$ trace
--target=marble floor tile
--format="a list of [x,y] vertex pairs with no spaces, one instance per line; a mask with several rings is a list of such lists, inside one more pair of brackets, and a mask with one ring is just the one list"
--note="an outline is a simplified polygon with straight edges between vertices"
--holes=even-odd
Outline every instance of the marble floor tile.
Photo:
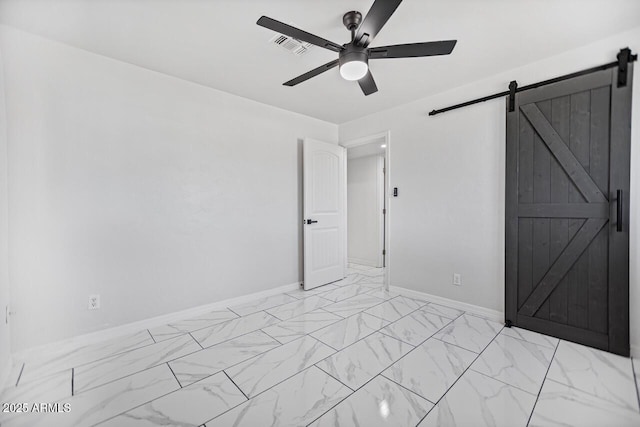
[[336,351],[309,336],[305,336],[274,349],[227,369],[227,373],[238,387],[250,398],[305,369],[335,352]]
[[399,296],[380,304],[365,311],[367,313],[384,319],[388,321],[393,322],[416,310],[427,303],[417,301],[403,296]]
[[342,320],[343,318],[334,314],[321,310],[316,310],[293,318],[263,329],[263,331],[280,342],[284,344],[323,328]]
[[[12,386],[16,386],[21,378],[22,370],[23,372],[24,363],[16,360],[13,360],[10,371],[5,381],[4,387]],[[48,375],[52,372],[47,372]],[[15,359],[15,354],[14,357]]]
[[116,417],[101,425],[101,427],[143,427],[166,426],[191,426],[196,427],[247,400],[240,390],[236,387],[224,373],[219,373],[159,398]]
[[0,402],[55,402],[72,396],[72,369],[67,370],[44,376],[30,381],[20,381],[19,385],[12,384],[4,389],[0,396]]
[[419,425],[419,427],[453,427],[468,426],[481,427],[485,426],[508,427],[525,427],[535,403],[536,396],[483,375],[474,371],[468,370],[453,386],[449,392],[445,395]]
[[281,320],[287,320],[300,315],[316,310],[332,303],[332,301],[323,298],[319,296],[314,296],[312,297],[298,300],[269,309],[265,310],[268,313]]
[[65,349],[60,351],[48,352],[40,352],[34,353],[34,356],[25,361],[25,366],[20,381],[30,382],[46,375],[76,367],[115,355],[153,344],[155,343],[148,331],[145,329],[138,332],[125,335],[99,342],[90,344],[73,349]]
[[71,404],[72,409],[71,413],[75,423],[69,425],[76,427],[93,424],[111,417],[166,394],[179,389],[179,385],[167,365],[163,364],[124,378],[75,396],[67,401]]
[[[335,290],[342,287],[347,286],[347,284],[343,281],[347,279],[343,279],[335,282],[333,282],[330,284],[336,288],[334,288],[330,290]],[[320,295],[321,293],[325,293],[327,292],[322,292],[317,294]]]
[[621,407],[607,400],[602,399],[548,379],[543,386],[528,427],[570,426],[591,427],[613,426],[618,427],[635,427],[640,426],[640,413],[630,409]]
[[421,310],[439,315],[453,319],[454,319],[465,313],[464,311],[457,309],[438,304],[433,303],[429,303],[420,309]]
[[74,369],[74,393],[78,394],[106,383],[150,368],[197,351],[202,349],[189,334],[180,337],[174,338],[104,359]]
[[427,413],[433,407],[431,403],[421,397],[383,377],[378,376],[354,393],[316,421],[309,427],[325,427],[346,426],[350,425],[371,427],[398,426],[415,426]]
[[361,294],[324,307],[322,309],[346,318],[355,314],[356,314],[381,303],[385,300],[366,294]]
[[298,299],[286,294],[277,294],[266,297],[259,298],[244,304],[229,307],[229,309],[241,316],[244,316],[291,302],[295,301]]
[[61,426],[86,427],[94,425],[180,388],[171,371],[165,363],[161,365],[115,381],[63,400],[59,403],[68,403],[71,411],[64,413],[34,413],[22,414],[2,422],[2,427],[56,427]]
[[355,269],[351,269],[348,273],[344,280],[349,280],[349,281],[351,284],[354,280],[355,279],[362,277],[363,277],[362,274],[364,272]]
[[352,263],[348,263],[347,268],[351,269],[355,271],[365,271],[376,270],[379,268],[362,264]]
[[329,284],[337,287],[336,288],[347,286],[351,284],[353,273],[349,273],[346,277],[337,281],[333,282]]
[[452,319],[424,311],[419,309],[399,320],[387,326],[380,331],[382,333],[416,346],[420,344],[437,332],[452,321]]
[[222,370],[279,346],[279,342],[261,331],[255,331],[241,336],[207,348],[169,362],[169,364],[177,379],[183,387],[205,378]]
[[[526,426],[531,415],[530,426],[640,426],[637,383],[640,378],[640,363],[520,328],[502,328],[501,324],[452,308],[384,289],[384,269],[353,266],[345,279],[309,291],[297,290],[252,301],[228,310],[220,310],[72,350],[69,346],[17,360],[10,380],[14,385],[24,361],[25,367],[18,387],[10,386],[0,394],[0,400],[69,403],[71,413],[0,414],[1,427],[176,426],[210,427],[219,426],[417,426]],[[72,397],[72,367],[75,373]]]
[[78,355],[102,358],[143,346],[154,342],[145,328],[138,331],[104,339],[105,340],[92,342],[79,346],[62,344],[58,346],[54,345],[44,351],[34,352],[26,354],[22,353],[22,357],[14,363],[29,363],[35,366],[45,365],[52,366],[59,362],[63,361],[70,356],[78,357]]
[[355,391],[411,350],[413,347],[403,342],[377,332],[317,363],[317,366]]
[[360,285],[364,287],[375,286],[381,286],[384,282],[384,276],[362,274],[362,272],[352,276],[348,278],[350,284]]
[[367,293],[371,291],[371,288],[364,287],[357,285],[347,285],[349,286],[340,287],[325,293],[319,294],[322,298],[330,301],[335,302],[341,301],[358,295]]
[[351,271],[356,274],[365,274],[375,276],[384,274],[385,269],[383,268],[371,266],[366,266],[354,264],[353,263],[352,267],[346,267]]
[[548,373],[547,378],[591,394],[632,410],[639,411],[638,402],[633,376],[633,370],[630,359],[585,346],[561,340]]
[[456,345],[475,352],[480,353],[499,332],[503,327],[501,324],[478,317],[465,314],[456,319],[433,336],[445,342]]
[[381,374],[432,402],[437,402],[464,372],[476,358],[477,354],[462,348],[431,338],[392,365]]
[[380,268],[377,268],[369,270],[361,271],[360,274],[371,277],[383,277],[384,275],[384,269]]
[[351,393],[349,389],[331,377],[314,366],[312,366],[250,400],[214,419],[206,423],[206,427],[252,427],[261,426],[278,427],[305,426],[337,404]]
[[361,279],[357,280],[355,283],[365,287],[378,287],[383,286],[384,282],[384,277],[380,276],[381,277],[364,275],[365,276],[361,276]]
[[509,328],[505,327],[501,332],[501,334],[526,341],[535,344],[555,349],[559,343],[559,339],[535,332],[520,328],[514,327]]
[[554,349],[538,345],[525,341],[500,334],[495,338],[472,365],[471,369],[536,395],[540,390],[554,353]]
[[338,286],[333,284],[328,284],[309,290],[305,290],[301,288],[294,291],[288,292],[286,294],[293,297],[298,299],[302,299],[321,294],[338,288]]
[[350,285],[354,284],[356,276],[357,277],[361,277],[357,271],[350,271],[352,272],[348,272],[347,276],[341,280],[337,282],[333,283],[342,286]]
[[225,310],[217,310],[191,318],[170,323],[170,324],[149,329],[149,331],[155,340],[157,342],[172,338],[200,329],[215,325],[239,317],[229,310],[223,309]]
[[195,331],[191,334],[195,340],[199,342],[202,346],[206,348],[211,346],[245,334],[251,332],[279,323],[279,320],[263,311],[238,318],[206,328]]
[[380,298],[384,300],[389,300],[398,296],[400,296],[400,294],[396,292],[392,291],[385,290],[383,287],[371,287],[368,293],[370,295]]
[[315,332],[310,335],[317,339],[335,349],[340,350],[354,343],[355,342],[368,336],[390,323],[382,319],[362,312],[356,314]]

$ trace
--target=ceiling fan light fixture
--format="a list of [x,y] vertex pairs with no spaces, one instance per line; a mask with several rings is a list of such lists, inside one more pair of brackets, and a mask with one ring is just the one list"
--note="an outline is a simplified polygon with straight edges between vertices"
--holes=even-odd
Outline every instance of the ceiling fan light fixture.
[[367,74],[368,70],[368,66],[366,62],[356,61],[352,61],[344,63],[340,67],[340,74],[345,80],[352,81],[360,80],[362,78]]
[[339,60],[339,66],[340,74],[345,80],[352,81],[359,80],[366,76],[368,69],[368,56],[366,52],[363,48],[356,48],[348,46],[340,55]]

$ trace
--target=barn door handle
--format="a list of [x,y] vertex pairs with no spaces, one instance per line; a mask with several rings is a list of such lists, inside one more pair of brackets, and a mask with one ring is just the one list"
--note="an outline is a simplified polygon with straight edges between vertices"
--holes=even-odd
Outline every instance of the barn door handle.
[[315,220],[307,219],[306,222],[307,224],[311,224],[316,223],[319,221]]
[[618,232],[622,232],[623,230],[623,225],[622,227],[623,219],[623,190],[619,189],[617,191],[617,220],[616,231]]

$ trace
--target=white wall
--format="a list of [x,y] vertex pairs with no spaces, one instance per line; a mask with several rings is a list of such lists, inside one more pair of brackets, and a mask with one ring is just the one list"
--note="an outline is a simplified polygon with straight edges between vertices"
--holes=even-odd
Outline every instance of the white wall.
[[8,191],[6,121],[3,67],[3,52],[0,45],[0,387],[2,387],[5,375],[8,374],[11,347],[10,344],[9,326],[5,321],[5,312],[6,308],[9,304],[9,279],[8,256]]
[[381,267],[379,260],[382,249],[380,239],[381,222],[380,205],[382,194],[382,156],[367,156],[363,157],[348,159],[347,166],[347,202],[348,232],[348,258],[350,262],[377,267]]
[[[502,99],[475,105],[433,117],[426,116],[431,110],[504,90],[511,80],[517,80],[521,86],[612,61],[620,48],[628,46],[636,53],[640,50],[640,27],[633,30],[572,51],[465,86],[403,106],[340,125],[340,140],[345,141],[390,129],[393,147],[391,187],[399,187],[399,198],[391,198],[390,234],[392,238],[389,256],[393,279],[392,286],[400,286],[504,312],[504,181],[505,159],[505,105]],[[630,300],[631,316],[631,340],[636,355],[640,355],[640,155],[640,70],[636,70],[634,96],[632,135]],[[463,284],[460,288],[451,285],[453,272],[461,272]]]
[[[9,152],[9,201],[12,302],[16,312],[12,333],[14,351],[93,331],[300,281],[299,139],[306,136],[337,143],[337,126],[194,84],[44,39],[4,26],[0,33],[5,65]],[[102,310],[86,310],[89,294],[101,294]]]

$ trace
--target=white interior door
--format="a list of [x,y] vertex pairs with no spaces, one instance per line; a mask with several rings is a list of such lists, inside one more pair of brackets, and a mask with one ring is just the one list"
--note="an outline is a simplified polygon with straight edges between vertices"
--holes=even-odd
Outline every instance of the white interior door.
[[307,138],[304,140],[303,147],[304,251],[304,289],[307,290],[342,279],[345,275],[345,261],[346,221],[345,203],[346,181],[345,171],[346,165],[344,147]]

